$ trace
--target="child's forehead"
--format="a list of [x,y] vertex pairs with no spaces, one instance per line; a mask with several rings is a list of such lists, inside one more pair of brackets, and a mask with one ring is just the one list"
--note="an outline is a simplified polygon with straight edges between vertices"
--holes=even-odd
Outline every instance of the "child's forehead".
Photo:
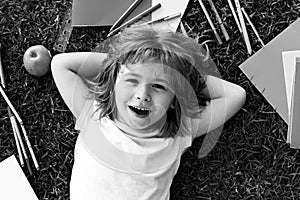
[[169,84],[172,84],[173,80],[172,75],[172,73],[170,73],[171,69],[170,67],[157,63],[145,63],[141,64],[137,63],[138,64],[123,65],[122,64],[119,72],[120,74],[120,78],[122,77],[133,76],[138,78],[142,78],[148,81],[159,81],[157,80],[163,81]]
[[170,71],[172,71],[172,68],[169,66],[159,63],[136,63],[134,64],[122,64],[120,69],[120,73],[130,73],[128,72],[146,73],[153,72],[150,74],[154,74],[161,73],[166,74],[164,73],[170,74]]

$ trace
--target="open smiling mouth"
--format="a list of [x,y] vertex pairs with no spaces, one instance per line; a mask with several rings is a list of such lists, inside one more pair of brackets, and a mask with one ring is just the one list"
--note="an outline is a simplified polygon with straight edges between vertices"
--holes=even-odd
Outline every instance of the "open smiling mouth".
[[150,111],[150,110],[144,108],[133,106],[129,106],[130,110],[135,114],[135,116],[143,118],[143,117],[147,117],[149,115]]

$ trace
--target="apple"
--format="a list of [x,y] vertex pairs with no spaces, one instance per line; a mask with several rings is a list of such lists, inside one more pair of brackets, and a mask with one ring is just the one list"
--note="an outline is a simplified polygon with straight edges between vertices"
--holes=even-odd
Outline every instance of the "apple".
[[26,70],[32,75],[40,77],[40,76],[44,76],[48,72],[50,68],[50,64],[52,56],[51,55],[49,50],[42,45],[36,45],[29,47],[25,52],[23,58],[23,63]]

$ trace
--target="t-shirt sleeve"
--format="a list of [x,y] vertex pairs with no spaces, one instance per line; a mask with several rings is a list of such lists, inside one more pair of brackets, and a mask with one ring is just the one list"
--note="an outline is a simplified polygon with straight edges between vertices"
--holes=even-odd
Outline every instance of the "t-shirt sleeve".
[[196,118],[192,118],[188,117],[190,121],[191,125],[192,135],[193,135],[193,139],[201,136],[208,133],[208,132],[212,131],[212,118],[210,115],[210,118],[206,119]]
[[79,116],[76,120],[75,125],[75,129],[81,131],[83,131],[84,127],[86,127],[86,125],[89,119],[91,118],[94,111],[94,100],[87,100],[84,105]]
[[183,135],[190,139],[192,142],[192,140],[194,137],[195,133],[194,133],[195,131],[193,127],[192,120],[191,118],[185,115],[183,115],[182,121],[180,126],[182,127],[178,128],[182,131],[183,131]]
[[200,133],[201,131],[200,132],[198,131],[202,128],[200,127],[201,125],[201,120],[198,118],[196,118],[186,117],[187,122],[188,121],[187,125],[188,123],[190,127],[189,128],[193,139],[194,139],[204,134],[206,133]]

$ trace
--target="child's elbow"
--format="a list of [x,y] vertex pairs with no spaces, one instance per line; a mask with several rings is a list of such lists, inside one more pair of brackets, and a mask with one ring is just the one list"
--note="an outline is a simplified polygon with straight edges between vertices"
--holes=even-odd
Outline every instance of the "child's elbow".
[[234,94],[235,93],[234,95],[240,106],[241,107],[243,106],[246,100],[246,92],[244,88],[238,85],[237,84],[235,90]]
[[54,56],[53,57],[51,61],[51,66],[50,64],[52,75],[54,76],[58,76],[65,70],[67,66],[66,66],[64,53],[60,53],[62,54],[58,54]]
[[52,58],[51,63],[51,69],[53,72],[54,68],[55,68],[60,65],[60,59],[61,55],[60,54],[56,54],[58,55],[54,55]]

